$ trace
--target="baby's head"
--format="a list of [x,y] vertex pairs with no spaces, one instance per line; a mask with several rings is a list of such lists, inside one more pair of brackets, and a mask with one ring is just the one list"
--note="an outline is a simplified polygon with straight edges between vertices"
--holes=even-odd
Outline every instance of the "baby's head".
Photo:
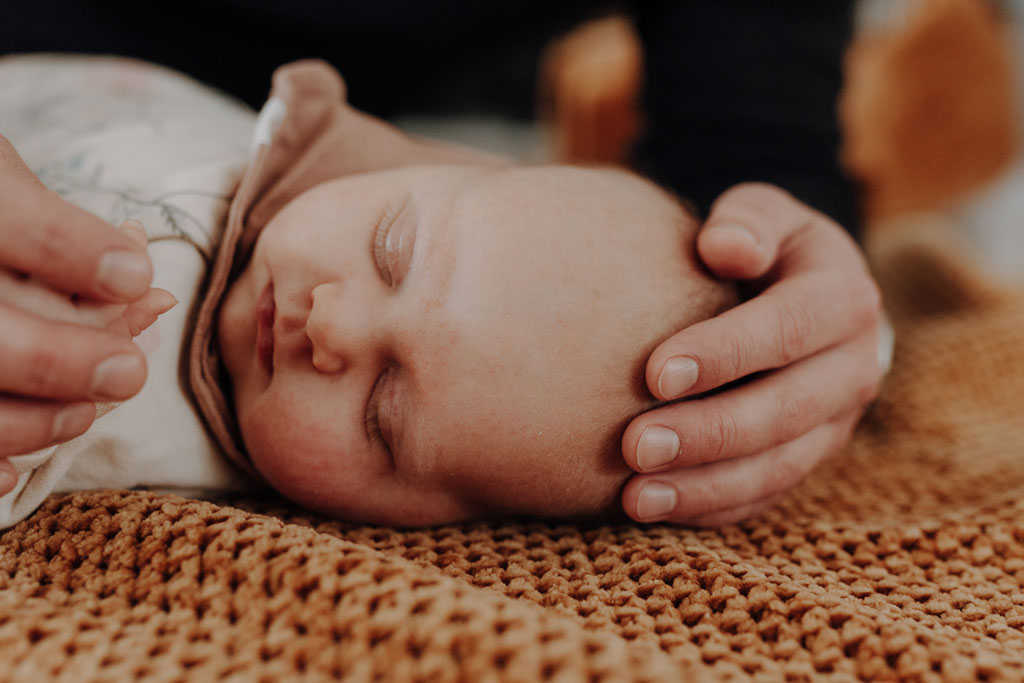
[[703,274],[694,256],[695,223],[678,202],[652,184],[624,172],[563,167],[509,167],[439,166],[406,168],[343,178],[320,185],[293,200],[263,229],[246,268],[229,291],[219,316],[219,348],[231,378],[238,425],[253,465],[271,485],[293,501],[332,516],[384,524],[432,524],[513,513],[549,516],[593,515],[617,510],[619,489],[631,473],[620,455],[620,438],[629,419],[655,404],[644,385],[644,364],[655,345],[674,332],[732,304],[733,290]]

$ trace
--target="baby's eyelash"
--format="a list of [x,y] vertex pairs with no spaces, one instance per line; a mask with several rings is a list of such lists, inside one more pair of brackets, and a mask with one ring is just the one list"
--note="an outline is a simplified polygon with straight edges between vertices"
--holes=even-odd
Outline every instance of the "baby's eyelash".
[[376,411],[371,411],[367,416],[365,423],[368,438],[372,446],[382,445],[387,449],[387,445],[380,431]]
[[390,228],[394,221],[397,210],[393,205],[389,204],[373,232],[371,247],[374,261],[382,277],[388,285],[392,285],[392,277],[389,266],[389,261],[387,255],[387,239]]

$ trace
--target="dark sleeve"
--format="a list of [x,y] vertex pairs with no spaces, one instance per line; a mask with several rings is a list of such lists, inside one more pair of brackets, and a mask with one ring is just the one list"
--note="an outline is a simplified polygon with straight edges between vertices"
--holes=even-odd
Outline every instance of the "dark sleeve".
[[542,0],[447,0],[438,3],[415,0],[374,0],[370,2],[340,2],[333,0],[156,0],[148,3],[131,0],[0,0],[0,54],[45,51],[122,55],[166,65],[238,97],[258,109],[269,92],[270,75],[277,66],[299,59],[320,58],[334,65],[345,77],[351,104],[385,118],[407,112],[502,111],[524,118],[533,112],[536,60],[548,38],[580,15],[588,0],[564,0],[553,5]]
[[838,165],[840,135],[835,107],[842,82],[841,61],[852,31],[853,0],[718,0],[702,2],[667,0],[638,3],[636,19],[646,53],[644,104],[648,129],[636,149],[636,164],[657,181],[695,202],[704,213],[720,192],[741,181],[766,181],[783,187],[798,198],[830,216],[856,236],[860,228],[854,187]]

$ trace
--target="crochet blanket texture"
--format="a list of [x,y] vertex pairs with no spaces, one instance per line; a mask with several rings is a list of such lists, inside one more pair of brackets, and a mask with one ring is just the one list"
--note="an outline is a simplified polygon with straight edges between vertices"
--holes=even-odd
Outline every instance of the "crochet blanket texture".
[[758,681],[791,680],[1024,681],[1024,292],[986,280],[928,220],[915,218],[877,234],[871,249],[897,334],[895,363],[880,396],[846,451],[823,464],[768,512],[746,522],[712,531],[660,525],[582,525],[534,522],[466,525],[410,530],[361,526],[319,518],[278,500],[237,499],[223,505],[137,491],[101,491],[51,497],[37,513],[0,536],[0,681],[279,681],[328,679],[406,681]]

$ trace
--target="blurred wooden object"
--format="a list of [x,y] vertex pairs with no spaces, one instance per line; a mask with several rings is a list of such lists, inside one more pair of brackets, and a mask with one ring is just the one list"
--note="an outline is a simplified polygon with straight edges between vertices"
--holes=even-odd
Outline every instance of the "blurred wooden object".
[[552,45],[542,63],[539,97],[541,116],[551,127],[554,160],[567,163],[625,163],[640,128],[639,100],[642,77],[642,48],[631,24],[622,16],[611,16],[583,24]]
[[1013,157],[1018,145],[1013,94],[1012,64],[996,10],[985,0],[922,0],[904,27],[857,40],[847,56],[847,81],[840,108],[845,136],[843,161],[863,184],[865,216],[875,218],[912,210],[944,206],[997,175]]
[[[1019,143],[1015,119],[1012,65],[999,17],[989,0],[920,0],[906,24],[857,39],[851,47],[846,64],[847,80],[839,106],[844,135],[843,162],[862,184],[865,215],[870,219],[912,210],[942,207],[996,176],[1014,156]],[[552,127],[553,159],[571,163],[625,163],[643,123],[639,104],[642,85],[643,50],[632,27],[626,18],[614,16],[584,24],[553,45],[542,64],[539,96],[541,116]]]

